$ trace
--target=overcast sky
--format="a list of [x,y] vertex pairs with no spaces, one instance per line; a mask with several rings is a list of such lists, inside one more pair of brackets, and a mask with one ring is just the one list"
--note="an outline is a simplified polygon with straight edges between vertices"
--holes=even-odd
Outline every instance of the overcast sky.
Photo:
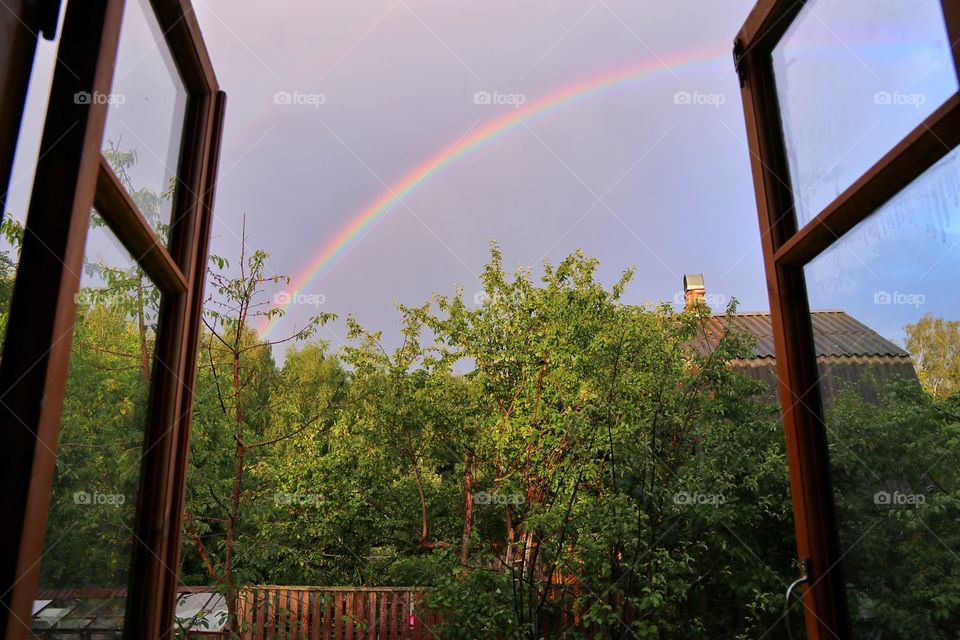
[[[559,260],[579,247],[601,259],[603,280],[611,282],[628,266],[638,268],[629,301],[673,300],[684,273],[704,273],[710,294],[738,297],[749,310],[767,308],[738,82],[732,70],[732,40],[752,4],[750,0],[719,3],[708,0],[663,3],[608,0],[594,2],[373,0],[361,2],[287,2],[266,12],[262,3],[245,0],[194,0],[219,81],[230,96],[216,210],[215,251],[236,255],[241,218],[245,213],[252,246],[271,252],[271,266],[277,273],[298,274],[332,236],[415,167],[506,113],[557,91],[619,69],[649,64],[655,72],[570,102],[526,122],[461,157],[420,184],[324,273],[299,292],[308,302],[291,306],[275,337],[316,311],[309,302],[323,300],[322,311],[354,314],[370,327],[396,330],[395,302],[414,304],[461,284],[472,299],[491,239],[500,242],[509,267]],[[500,93],[502,105],[474,103],[475,92]],[[700,95],[702,104],[677,104],[677,92]],[[276,93],[302,96],[299,104],[277,104]],[[325,337],[337,342],[343,325],[336,325]]]
[[[403,197],[314,278],[305,281],[270,338],[281,338],[318,311],[354,316],[395,344],[398,325],[394,303],[418,304],[460,285],[472,302],[492,239],[501,245],[508,268],[558,261],[579,247],[601,260],[601,278],[609,285],[627,268],[637,268],[626,301],[640,303],[676,300],[684,273],[704,273],[710,303],[719,312],[734,295],[743,311],[768,309],[738,82],[732,67],[732,41],[753,0],[599,1],[544,0],[468,2],[457,0],[288,1],[268,8],[251,0],[192,0],[228,104],[212,249],[236,263],[244,215],[251,248],[269,252],[272,274],[301,275],[329,243],[377,201],[400,192]],[[859,1],[809,3],[774,55],[790,159],[805,221],[957,89],[938,2],[927,2],[923,12]],[[808,269],[812,308],[842,308],[894,339],[902,339],[902,327],[929,310],[951,318],[960,314],[958,296],[944,294],[937,274],[960,267],[960,160],[954,155]],[[147,0],[130,0],[125,13],[105,139],[139,155],[131,176],[136,185],[162,190],[174,172],[184,100],[160,35],[143,9]],[[8,204],[15,218],[26,210],[56,46],[43,40],[39,46]],[[88,259],[128,260],[102,230],[88,241]],[[403,179],[451,149],[454,157],[403,193]],[[345,334],[342,319],[321,335],[338,346]],[[541,110],[531,107],[565,92],[577,96]],[[492,137],[479,134],[506,120],[515,124]],[[892,233],[907,228],[907,244]],[[478,135],[484,142],[462,146]]]

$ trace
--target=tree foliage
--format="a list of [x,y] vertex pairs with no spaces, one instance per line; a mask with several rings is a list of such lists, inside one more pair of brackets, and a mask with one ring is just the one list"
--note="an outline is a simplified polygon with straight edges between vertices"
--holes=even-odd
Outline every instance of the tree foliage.
[[[335,352],[315,332],[333,317],[323,313],[283,338],[268,342],[255,329],[281,312],[268,295],[290,281],[269,271],[267,253],[248,250],[244,236],[238,261],[212,256],[197,370],[181,582],[211,585],[228,596],[230,629],[240,631],[235,596],[246,584],[426,586],[430,605],[442,613],[444,638],[502,637],[713,638],[784,637],[781,594],[797,572],[781,421],[764,384],[738,373],[730,364],[752,353],[751,337],[727,330],[708,353],[693,347],[712,328],[708,307],[635,306],[622,302],[633,273],[608,286],[598,280],[598,261],[577,251],[558,264],[508,273],[496,244],[482,275],[483,295],[468,300],[462,291],[399,309],[400,344],[348,316],[349,345]],[[944,638],[960,623],[956,521],[960,519],[957,469],[960,324],[929,316],[905,328],[923,386],[892,380],[873,403],[846,388],[830,403],[827,424],[842,543],[852,551],[845,568],[855,626],[878,637]],[[89,261],[78,305],[42,575],[44,587],[125,586],[160,295],[139,268]],[[105,153],[159,234],[167,233],[161,214],[169,194],[134,188],[127,174],[136,154],[111,146]],[[11,250],[0,253],[0,329],[4,328],[23,227],[7,216],[0,231]],[[882,493],[914,495],[910,509],[877,502]],[[282,364],[274,361],[273,348],[288,346]]]
[[906,345],[913,357],[921,383],[934,398],[941,399],[956,395],[960,388],[960,321],[951,321],[927,313],[916,323],[906,325]]

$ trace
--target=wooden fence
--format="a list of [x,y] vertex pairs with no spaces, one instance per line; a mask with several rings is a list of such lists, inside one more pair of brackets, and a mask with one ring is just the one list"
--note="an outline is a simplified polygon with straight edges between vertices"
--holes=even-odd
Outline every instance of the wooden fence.
[[265,586],[245,589],[239,593],[238,612],[243,640],[425,640],[434,638],[433,629],[439,621],[437,616],[425,609],[422,604],[422,592],[412,588],[339,588]]

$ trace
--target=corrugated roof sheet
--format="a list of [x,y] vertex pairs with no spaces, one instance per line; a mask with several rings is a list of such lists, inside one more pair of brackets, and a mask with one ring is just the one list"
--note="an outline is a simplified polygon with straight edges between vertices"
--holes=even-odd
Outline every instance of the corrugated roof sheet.
[[[35,634],[41,637],[50,637],[89,638],[114,637],[114,633],[122,628],[125,608],[126,589],[117,589],[86,587],[73,589],[54,589],[40,590],[34,602],[31,626]],[[206,587],[179,587],[175,613],[179,626],[190,626],[190,636],[221,630],[226,620],[227,610],[224,596]]]
[[[833,357],[825,356],[818,358],[819,382],[822,398],[829,404],[836,395],[841,387],[852,385],[867,402],[879,403],[884,384],[895,378],[916,381],[917,377],[912,362],[909,358],[884,356],[866,357]],[[767,384],[767,390],[764,399],[770,402],[777,402],[777,391],[779,380],[774,359],[757,359],[732,363],[732,369]]]
[[[817,357],[877,356],[898,357],[909,357],[909,353],[842,311],[813,311],[811,315]],[[770,313],[743,313],[731,315],[715,315],[708,320],[703,334],[694,339],[694,345],[702,354],[713,350],[727,328],[732,327],[748,333],[756,339],[754,358],[775,358]]]

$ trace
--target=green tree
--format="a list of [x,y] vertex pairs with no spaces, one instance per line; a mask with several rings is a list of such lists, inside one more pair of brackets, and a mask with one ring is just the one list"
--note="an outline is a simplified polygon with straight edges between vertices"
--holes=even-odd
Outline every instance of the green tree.
[[[133,535],[133,518],[138,488],[156,323],[160,293],[133,259],[116,262],[98,258],[88,250],[83,267],[85,276],[77,299],[77,319],[74,325],[67,384],[57,450],[57,466],[49,510],[45,555],[40,578],[44,587],[126,587]],[[150,213],[159,210],[172,195],[141,188],[136,191],[138,204]],[[131,188],[125,169],[135,164],[136,152],[105,151],[113,167]],[[4,222],[4,238],[18,251],[25,229],[9,216]],[[105,224],[95,210],[90,219],[91,239]],[[162,224],[156,215],[149,217],[156,231],[161,230]]]
[[[792,547],[782,438],[773,410],[759,400],[763,387],[732,372],[728,362],[749,352],[745,337],[726,334],[713,354],[701,355],[689,347],[710,311],[698,306],[677,315],[667,307],[643,308],[620,303],[629,272],[608,291],[595,277],[597,262],[577,252],[555,267],[546,264],[539,287],[526,269],[509,278],[496,246],[484,274],[484,303],[470,309],[460,293],[420,307],[402,307],[404,343],[393,355],[379,347],[379,334],[351,327],[361,344],[345,353],[354,370],[353,389],[376,404],[358,413],[374,419],[370,427],[407,467],[395,466],[394,474],[414,476],[421,515],[419,549],[435,549],[435,559],[420,562],[420,578],[438,586],[432,604],[444,610],[448,637],[469,637],[475,628],[513,629],[517,637],[534,637],[576,620],[589,636],[706,637],[761,631],[774,622],[782,577],[792,575]],[[483,611],[462,605],[469,596],[486,603]],[[758,565],[752,555],[760,553],[776,572]],[[442,492],[454,482],[460,485],[459,497]],[[462,520],[457,526],[441,526],[453,513]],[[494,586],[495,595],[463,591]]]
[[186,530],[210,579],[224,591],[229,611],[228,627],[233,634],[238,633],[237,600],[239,589],[255,577],[253,560],[259,555],[260,538],[254,534],[258,511],[268,508],[259,487],[248,487],[250,472],[262,450],[303,434],[322,418],[336,398],[331,395],[320,413],[300,424],[285,424],[278,429],[272,418],[276,409],[273,392],[278,376],[270,348],[281,343],[305,340],[333,316],[325,314],[309,319],[305,327],[280,340],[261,341],[252,327],[260,320],[269,320],[282,311],[263,298],[266,285],[288,283],[286,276],[266,275],[267,254],[261,250],[246,254],[246,235],[243,231],[237,274],[228,273],[229,264],[223,257],[211,256],[210,282],[211,290],[204,313],[205,330],[200,351],[200,369],[204,374],[203,385],[209,392],[195,409],[193,457],[191,463],[191,487],[186,514]]
[[955,524],[960,518],[960,423],[955,400],[938,401],[912,380],[891,380],[882,386],[879,402],[865,402],[855,387],[842,389],[827,416],[832,474],[841,544],[845,547],[844,569],[854,628],[866,637],[905,638],[924,640],[953,637],[960,626],[960,566],[955,550],[960,549],[960,535]]
[[909,324],[904,327],[906,334],[906,347],[911,354],[923,387],[936,399],[942,399],[956,394],[960,388],[960,321],[949,321],[929,313],[914,324]]

